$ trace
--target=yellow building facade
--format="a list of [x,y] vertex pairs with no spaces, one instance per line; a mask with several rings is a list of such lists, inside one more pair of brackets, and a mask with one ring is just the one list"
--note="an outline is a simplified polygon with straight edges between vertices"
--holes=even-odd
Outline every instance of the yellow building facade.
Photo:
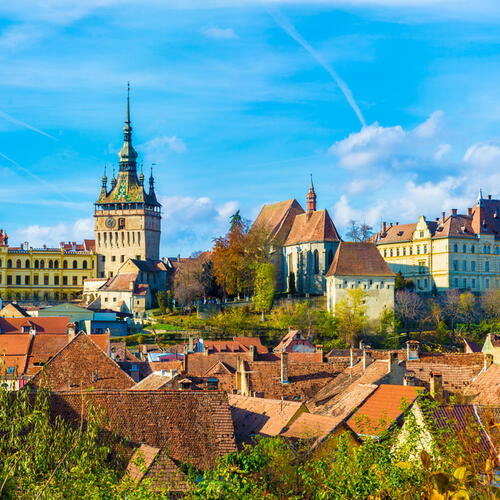
[[486,199],[481,196],[473,207],[468,209],[466,214],[458,214],[454,208],[448,216],[443,212],[442,217],[429,222],[421,215],[417,223],[409,224],[389,224],[383,223],[381,231],[371,238],[393,272],[402,274],[404,278],[413,280],[416,292],[423,293],[453,289],[469,290],[476,293],[483,293],[491,289],[500,289],[500,200],[493,200],[489,195]]
[[[79,298],[83,289],[84,279],[96,277],[97,263],[97,257],[91,245],[77,245],[73,244],[63,245],[59,248],[33,248],[24,243],[21,247],[8,247],[5,237],[0,247],[0,296],[3,300],[30,301],[36,302],[63,301]],[[86,240],[93,245],[93,240]]]

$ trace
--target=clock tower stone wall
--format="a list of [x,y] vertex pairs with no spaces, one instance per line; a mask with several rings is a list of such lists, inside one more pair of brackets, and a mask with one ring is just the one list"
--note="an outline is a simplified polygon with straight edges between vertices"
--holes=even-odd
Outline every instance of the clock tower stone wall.
[[130,120],[130,109],[129,96],[127,96],[127,109],[124,129],[124,144],[119,154],[120,166],[117,178],[114,173],[111,182],[111,191],[107,190],[107,178],[105,172],[103,177],[101,193],[95,204],[94,222],[96,250],[98,256],[98,277],[111,277],[116,275],[119,269],[129,258],[143,260],[159,260],[159,252],[161,229],[161,205],[157,200],[154,188],[154,179],[152,173],[149,182],[149,192],[144,189],[144,177],[142,170],[138,177],[136,166],[137,154],[132,145],[132,128]]

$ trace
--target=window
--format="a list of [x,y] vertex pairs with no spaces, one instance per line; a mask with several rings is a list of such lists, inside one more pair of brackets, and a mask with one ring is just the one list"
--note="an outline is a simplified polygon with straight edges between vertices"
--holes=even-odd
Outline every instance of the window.
[[416,248],[417,250],[417,254],[420,254],[420,247],[418,244]]
[[59,285],[59,276],[54,276],[54,285]]
[[475,279],[473,278],[472,277],[471,284],[471,288],[474,289],[476,285]]
[[63,284],[65,287],[68,283],[68,279],[67,276],[63,276]]
[[455,244],[454,243],[453,250],[455,253],[458,252],[458,246],[459,245]]
[[30,262],[31,261],[27,260],[25,262],[25,268],[29,269],[30,267]]
[[471,245],[471,253],[475,253],[475,246],[473,245]]
[[485,261],[485,271],[488,272],[490,271],[489,262],[490,261]]
[[[329,269],[333,261],[333,251],[331,248],[328,252],[327,262],[326,269]],[[384,249],[384,253],[385,255],[385,251]]]
[[68,263],[65,259],[65,261],[63,261],[63,269],[67,269],[68,267]]
[[313,253],[313,260],[314,270],[314,274],[318,274],[319,272],[319,254],[318,250],[315,250]]
[[455,283],[455,287],[458,288],[459,284],[459,282],[458,278],[455,278],[454,283]]
[[466,253],[467,251],[466,245],[464,244],[462,249],[463,253]]
[[7,262],[7,268],[12,268],[12,260],[9,259]]
[[476,263],[475,261],[471,261],[471,270],[473,273],[476,269]]
[[116,261],[116,256],[113,255],[111,258],[111,261],[114,262]]
[[391,247],[390,251],[390,255],[392,258],[393,254],[393,250]]
[[402,251],[403,249],[403,256],[407,255],[406,254],[406,247],[403,247]]
[[43,269],[44,269],[45,266],[44,261],[45,260],[41,260],[40,263],[40,268]]
[[419,261],[418,264],[418,273],[420,274],[424,274],[425,272],[425,261]]
[[39,266],[39,261],[37,260],[36,259],[34,265],[35,269],[37,269],[41,266]]
[[113,297],[113,302],[116,302],[117,299],[115,298],[117,297]]
[[49,285],[49,277],[48,275],[44,275],[44,284],[45,286]]
[[428,279],[424,279],[424,289],[427,289],[428,287]]
[[467,288],[467,278],[463,278],[463,287],[464,289]]
[[454,271],[458,271],[458,260],[454,260],[453,263],[453,269]]
[[140,255],[136,255],[136,259],[139,260],[141,259],[141,256]]
[[82,265],[83,269],[87,269],[87,261],[83,261],[83,267]]
[[381,281],[380,286],[381,289],[384,288],[384,281]]
[[29,285],[30,283],[30,276],[28,275],[26,276],[25,277],[25,285]]
[[463,261],[462,264],[462,269],[463,271],[467,271],[467,261]]
[[489,279],[486,279],[485,282],[485,288],[488,289],[489,289]]
[[423,246],[424,254],[427,254],[427,245],[425,245]]
[[399,256],[400,255],[399,248],[397,248],[396,251],[396,255]]
[[413,255],[413,249],[410,245],[409,251],[409,255]]
[[420,231],[420,238],[423,238],[424,236],[424,231]]
[[77,285],[78,283],[78,278],[77,276],[73,276],[73,280],[71,281],[73,281],[73,285]]
[[21,268],[21,261],[19,258],[16,262],[16,268],[19,269]]
[[34,275],[33,278],[33,283],[34,285],[38,285],[39,283],[39,279],[38,275]]
[[124,229],[125,227],[125,218],[119,218],[118,221],[118,229]]
[[120,260],[121,263],[123,263],[125,259],[125,256],[123,255],[121,255]]
[[72,265],[73,267],[73,269],[77,269],[78,265],[77,267],[77,262],[78,261],[74,260]]
[[49,260],[48,265],[49,269],[52,269],[53,267],[53,261],[51,260]]
[[20,275],[16,275],[16,285],[20,285],[21,283],[21,277]]
[[54,267],[55,269],[59,269],[59,262],[57,261],[54,262]]
[[7,284],[10,285],[12,284],[12,276],[7,276]]

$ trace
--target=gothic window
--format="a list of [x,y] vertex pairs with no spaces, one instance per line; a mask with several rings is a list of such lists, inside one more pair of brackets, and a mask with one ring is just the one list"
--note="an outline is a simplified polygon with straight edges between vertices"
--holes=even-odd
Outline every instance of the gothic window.
[[88,266],[87,262],[88,261],[83,261],[83,269],[87,269],[87,264]]
[[35,266],[34,264],[35,269],[38,269],[39,267],[39,261],[37,260],[35,260]]
[[27,259],[25,262],[25,268],[29,269],[30,267],[30,261]]
[[51,260],[50,259],[48,265],[49,269],[52,269],[53,267],[53,261]]
[[43,269],[45,267],[44,260],[41,260],[40,263],[40,268]]
[[68,267],[68,262],[65,260],[63,263],[63,269],[67,269]]
[[54,261],[54,267],[55,269],[59,269],[59,263],[56,259],[56,261]]
[[21,261],[19,258],[16,262],[16,268],[20,269],[21,267]]
[[77,269],[77,262],[75,259],[73,262],[73,269]]
[[333,261],[333,251],[331,248],[328,252],[328,256],[327,267],[326,265],[327,270],[329,269]]
[[318,274],[319,272],[319,254],[318,250],[314,250],[313,256],[314,274]]

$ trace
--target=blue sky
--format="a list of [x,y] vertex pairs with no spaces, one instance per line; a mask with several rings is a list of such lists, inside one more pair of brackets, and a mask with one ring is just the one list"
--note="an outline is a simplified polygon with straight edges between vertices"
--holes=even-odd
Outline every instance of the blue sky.
[[310,172],[314,177],[319,207],[328,209],[341,233],[352,218],[379,227],[382,220],[408,222],[422,214],[431,219],[452,208],[463,210],[474,203],[479,189],[500,197],[500,5],[495,1],[427,0],[303,1],[203,0],[93,0],[68,2],[63,0],[30,0],[0,5],[0,226],[8,232],[11,245],[27,240],[34,245],[93,237],[92,204],[98,195],[105,162],[111,170],[121,146],[127,81],[131,82],[134,143],[146,170],[155,162],[156,187],[164,207],[162,255],[186,254],[210,247],[212,238],[225,232],[229,215],[239,208],[244,216],[253,220],[263,204],[296,197],[304,206]]

